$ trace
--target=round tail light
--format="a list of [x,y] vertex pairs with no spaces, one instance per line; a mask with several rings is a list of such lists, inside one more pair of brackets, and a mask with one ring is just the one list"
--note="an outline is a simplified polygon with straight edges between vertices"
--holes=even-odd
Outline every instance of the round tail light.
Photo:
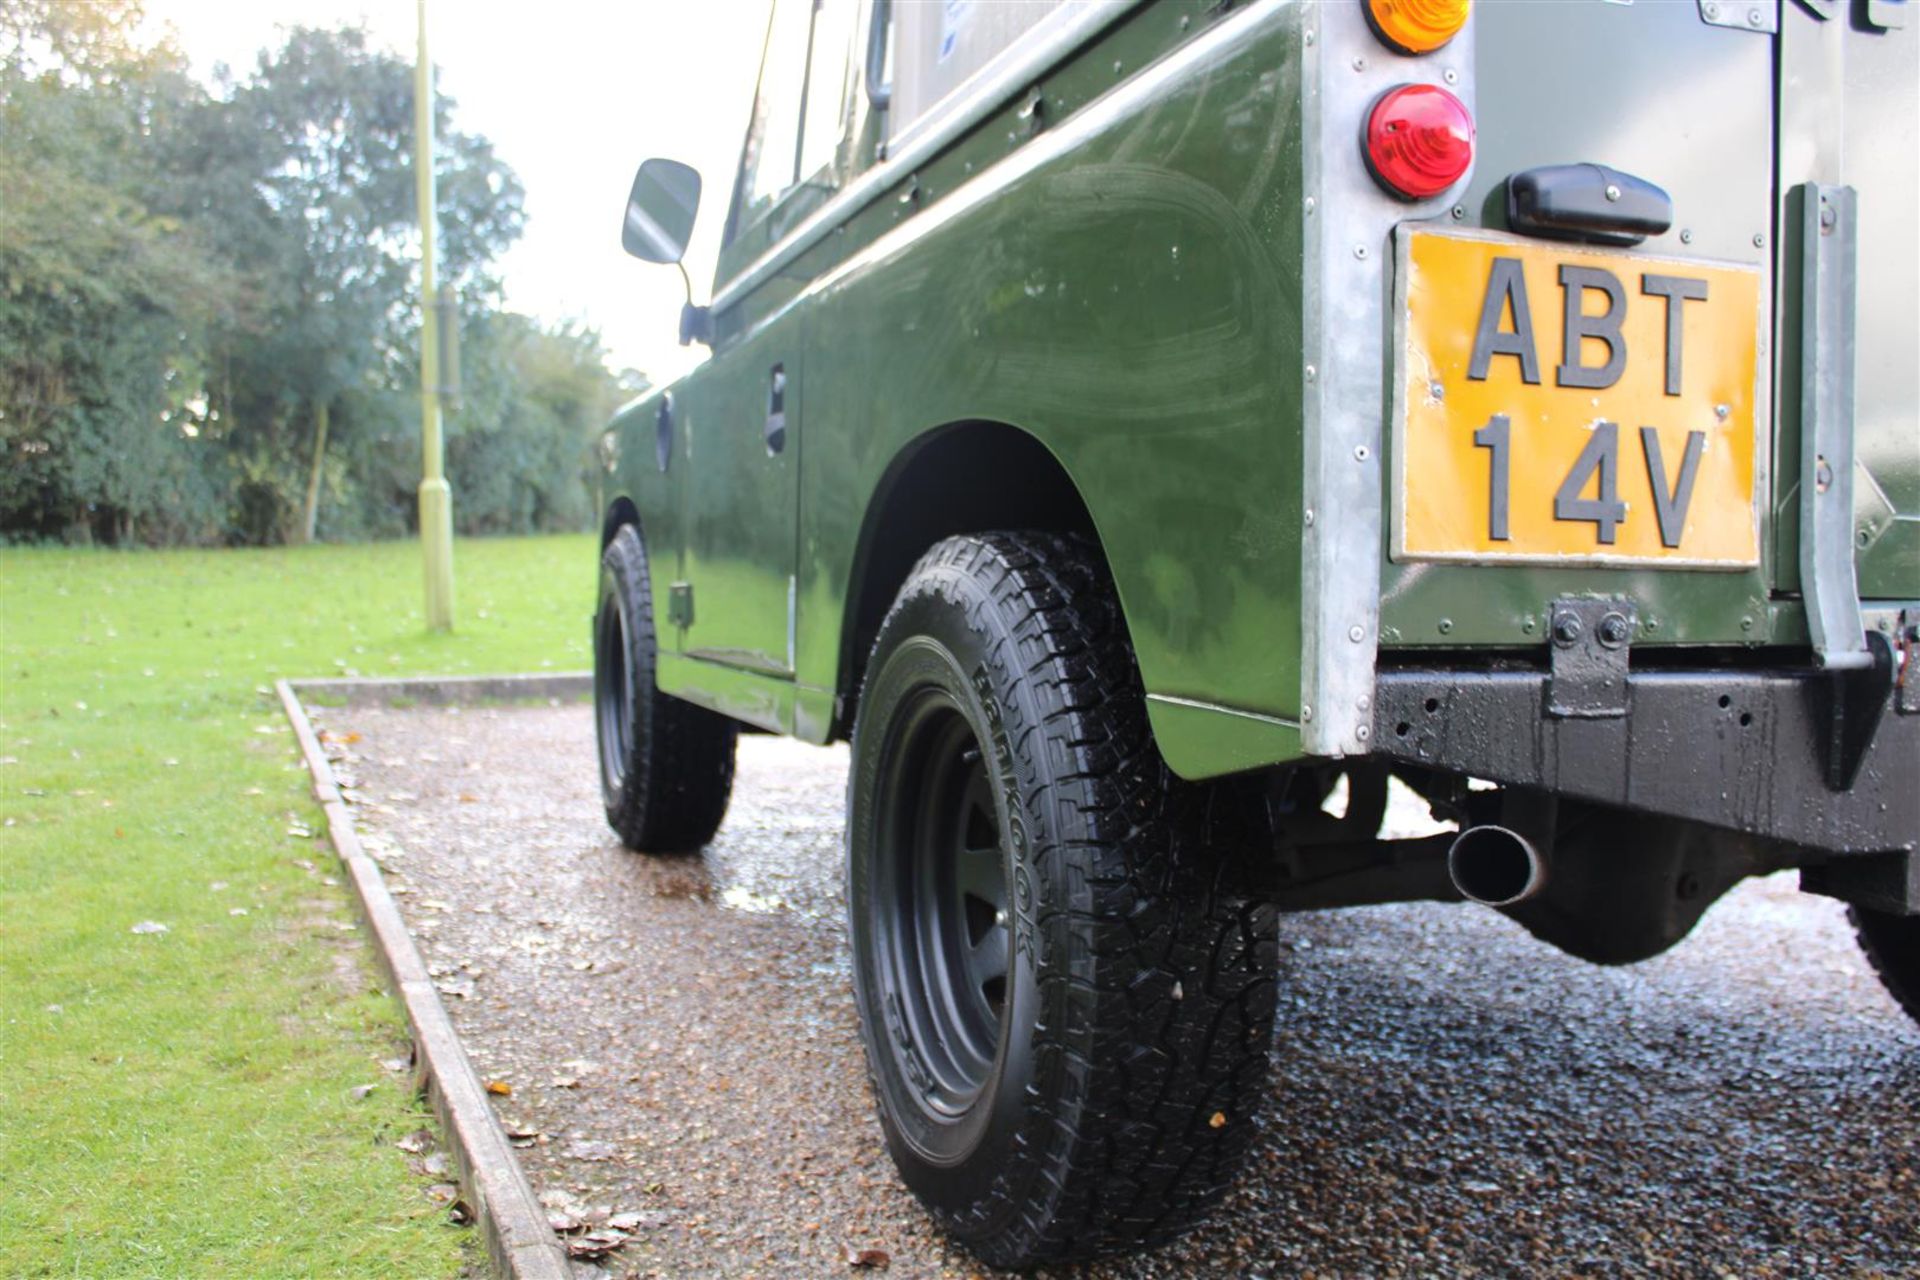
[[1388,91],[1377,100],[1369,112],[1365,126],[1363,151],[1373,176],[1390,193],[1407,201],[1426,200],[1447,190],[1467,172],[1473,158],[1474,124],[1470,112],[1458,98],[1440,86],[1408,83]]
[[1367,0],[1365,10],[1375,34],[1388,46],[1403,54],[1416,55],[1428,53],[1445,45],[1465,25],[1471,0]]

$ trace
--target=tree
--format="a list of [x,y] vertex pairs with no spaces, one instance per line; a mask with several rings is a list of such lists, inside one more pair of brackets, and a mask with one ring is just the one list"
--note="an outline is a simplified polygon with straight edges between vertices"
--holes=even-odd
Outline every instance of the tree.
[[[418,322],[411,71],[402,59],[368,48],[364,31],[295,29],[281,49],[263,55],[250,81],[233,89],[220,118],[225,137],[208,140],[201,154],[228,164],[238,155],[253,178],[243,199],[204,212],[230,221],[242,267],[259,290],[259,306],[220,341],[220,359],[231,372],[231,447],[248,461],[253,487],[272,510],[278,532],[314,536],[332,406],[343,392],[377,374]],[[524,220],[521,185],[484,140],[451,129],[452,101],[438,100],[445,279],[489,299],[498,289],[486,266],[518,236]],[[292,447],[300,420],[312,426],[307,450]],[[278,463],[305,453],[305,468]]]
[[205,96],[186,76],[184,59],[168,45],[140,50],[129,37],[140,10],[127,2],[81,5],[11,0],[0,10],[0,326],[0,443],[8,462],[0,471],[0,519],[8,528],[131,537],[137,521],[204,525],[216,519],[196,419],[204,334],[232,300],[236,281],[198,230],[157,210],[154,198],[162,184],[144,140],[173,128]]

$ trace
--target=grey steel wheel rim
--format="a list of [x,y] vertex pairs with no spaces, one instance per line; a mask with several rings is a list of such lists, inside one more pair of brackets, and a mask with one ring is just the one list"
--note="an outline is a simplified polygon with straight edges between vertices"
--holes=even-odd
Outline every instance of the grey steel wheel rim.
[[877,786],[875,875],[869,909],[878,953],[877,975],[888,1016],[898,1021],[888,1035],[915,1100],[931,1118],[954,1122],[970,1110],[990,1082],[1002,1037],[1011,951],[1004,849],[990,776],[969,718],[946,690],[927,686],[907,696],[893,716]]

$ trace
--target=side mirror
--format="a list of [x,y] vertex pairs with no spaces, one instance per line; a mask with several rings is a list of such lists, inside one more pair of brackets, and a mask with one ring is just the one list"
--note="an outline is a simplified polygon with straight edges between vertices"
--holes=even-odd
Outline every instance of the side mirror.
[[633,182],[623,222],[622,245],[627,253],[644,261],[665,264],[679,264],[690,241],[701,190],[701,178],[694,168],[676,161],[656,158],[642,163]]

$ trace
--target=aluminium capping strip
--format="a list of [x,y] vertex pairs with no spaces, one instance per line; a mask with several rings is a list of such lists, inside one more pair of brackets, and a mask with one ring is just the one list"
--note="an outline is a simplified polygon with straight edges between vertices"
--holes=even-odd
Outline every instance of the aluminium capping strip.
[[740,271],[719,290],[709,305],[717,312],[733,306],[856,213],[1020,93],[1064,57],[1138,4],[1141,0],[1089,0],[1043,39],[1012,46],[1010,59],[982,69],[974,83],[956,90],[944,108],[938,107],[926,128],[915,130],[887,158],[871,167],[799,224],[791,233]]

